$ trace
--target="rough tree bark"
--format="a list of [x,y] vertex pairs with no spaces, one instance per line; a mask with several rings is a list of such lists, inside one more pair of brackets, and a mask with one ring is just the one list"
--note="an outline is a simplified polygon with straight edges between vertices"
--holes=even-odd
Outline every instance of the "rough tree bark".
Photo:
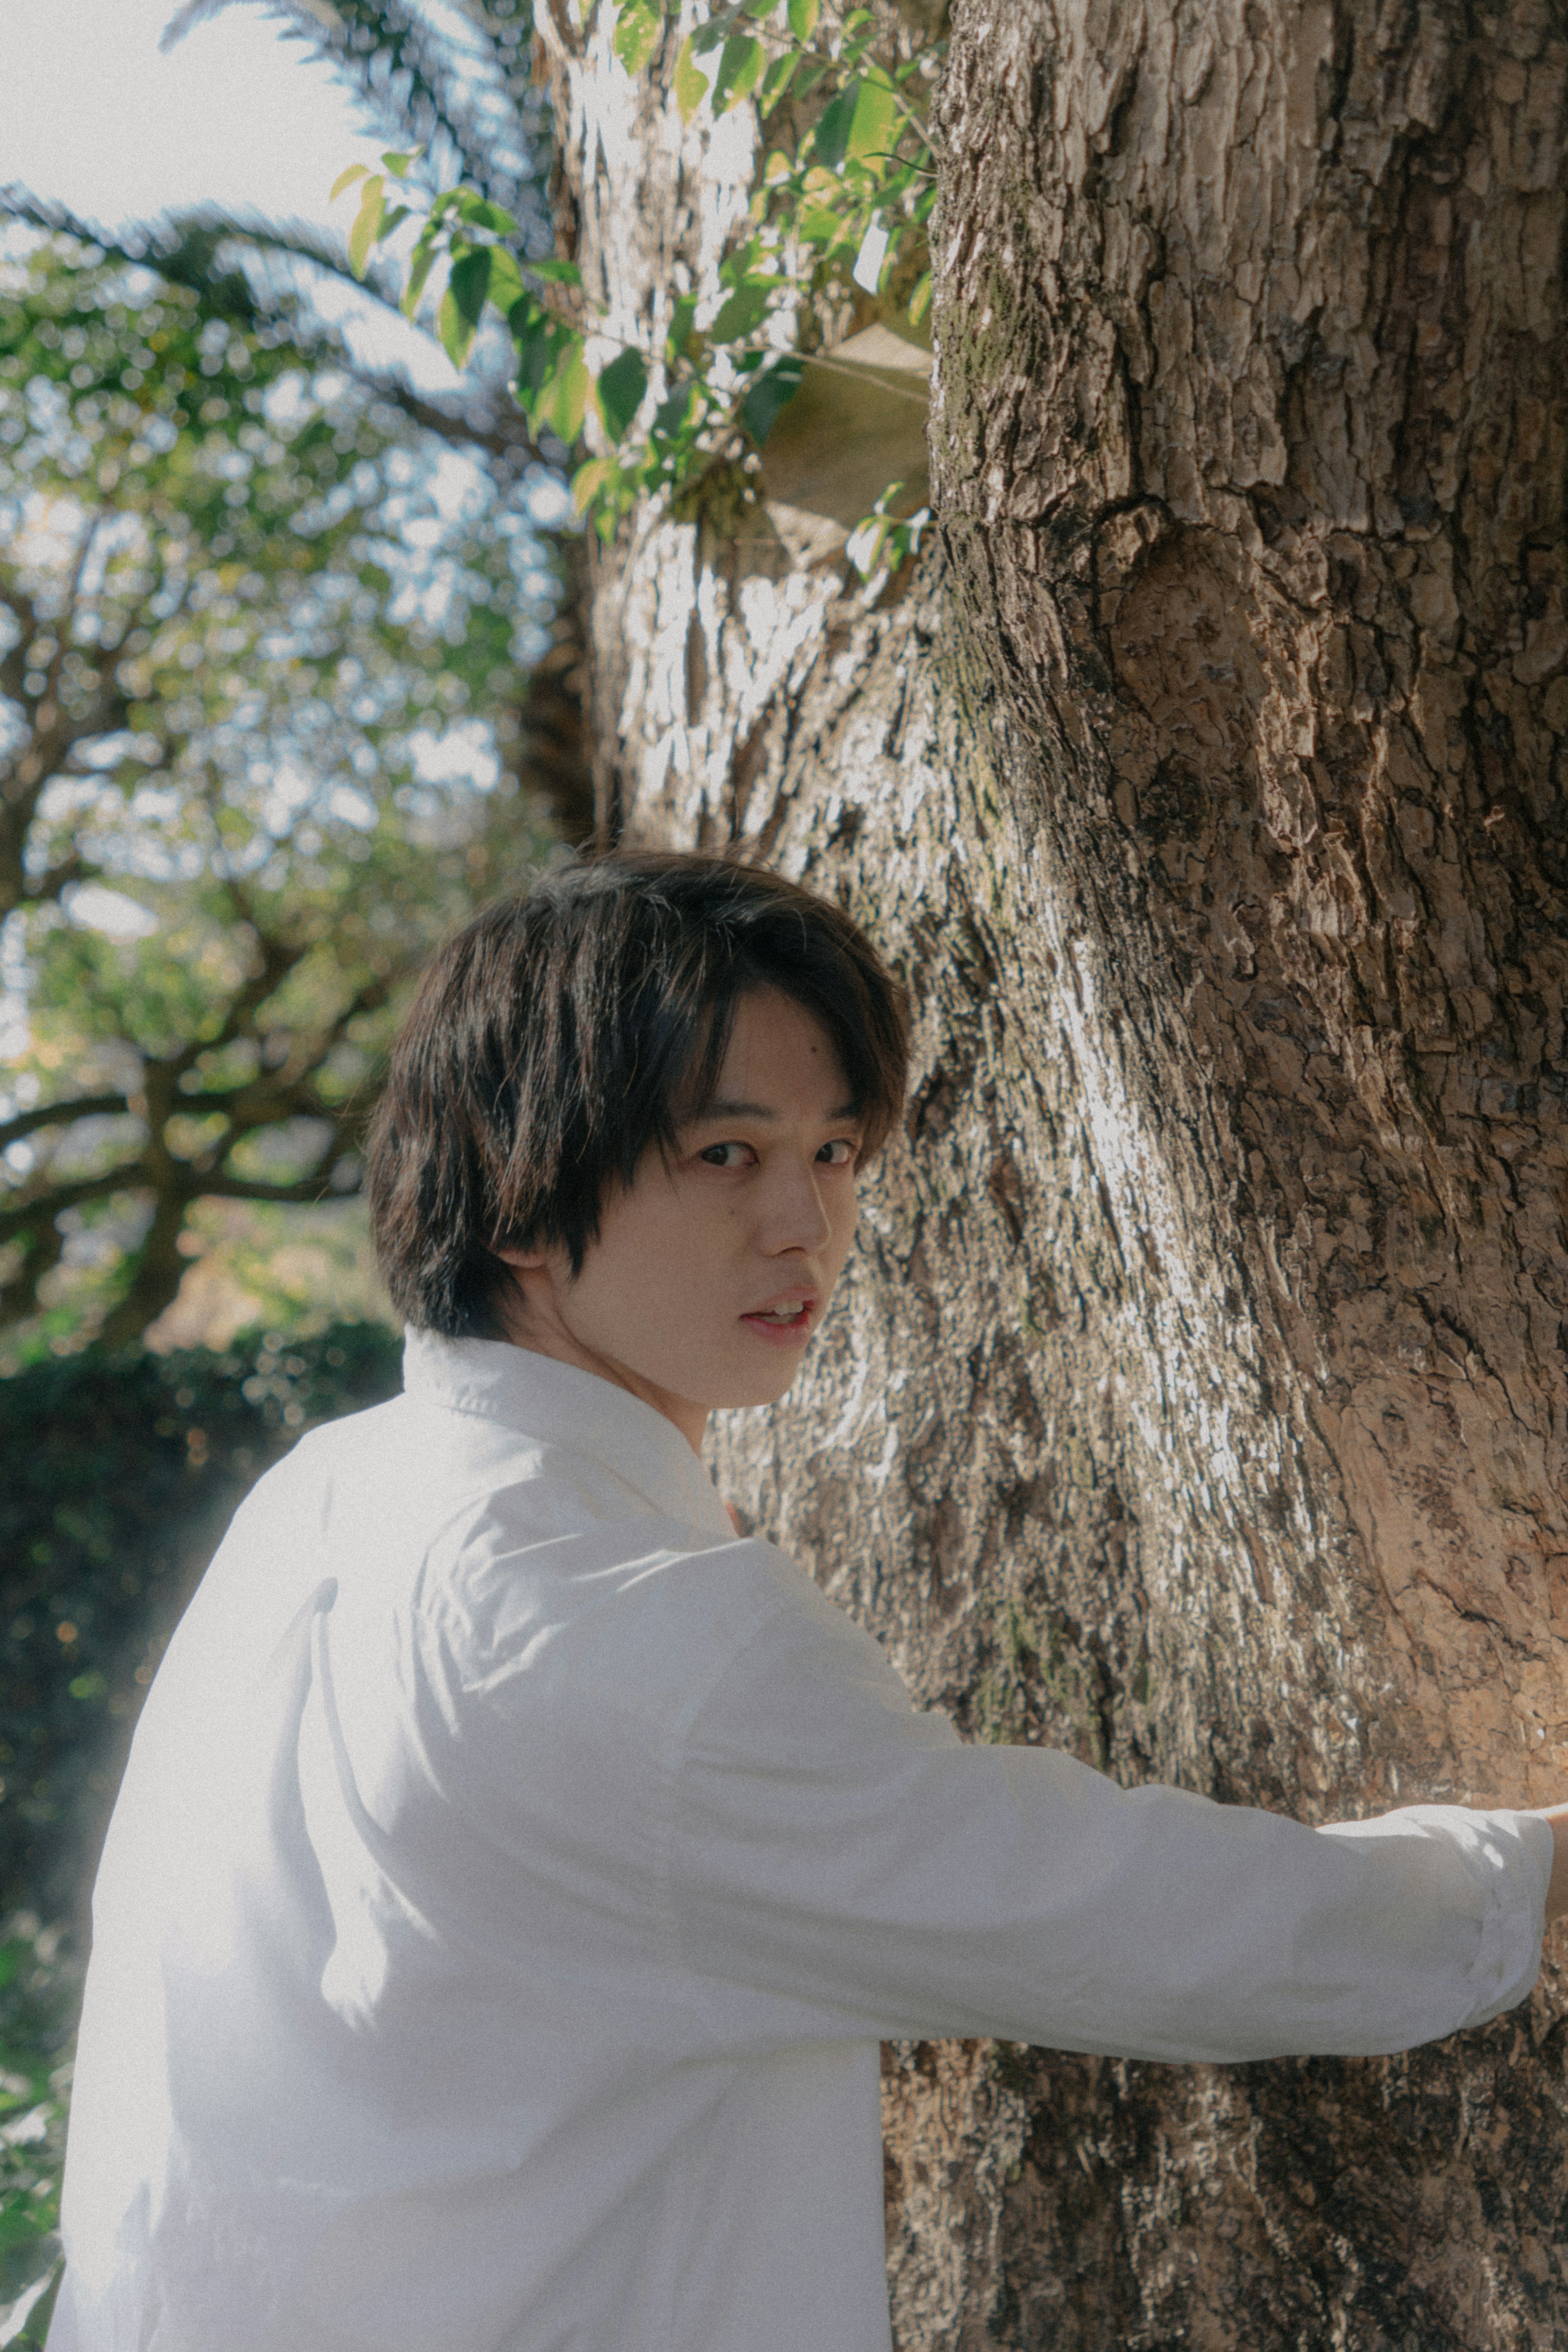
[[[908,974],[918,1012],[915,1095],[868,1194],[863,1243],[817,1358],[784,1406],[720,1432],[727,1488],[885,1641],[916,1692],[974,1737],[1060,1741],[1128,1780],[1155,1778],[1321,1819],[1427,1797],[1543,1802],[1568,1788],[1565,1171],[1568,617],[1565,614],[1564,15],[1561,1],[958,0],[945,97],[932,452],[944,550],[901,594],[870,603],[797,513],[753,513],[740,538],[648,518],[601,568],[595,613],[603,824],[636,841],[740,843],[845,899]],[[1568,2338],[1568,2107],[1561,1976],[1551,1958],[1532,2004],[1479,2034],[1401,2060],[1178,2071],[971,2045],[891,2050],[886,2067],[891,2275],[902,2352],[953,2347],[1545,2347]],[[560,9],[547,32],[566,136],[565,200],[589,288],[623,319],[653,319],[677,267],[703,274],[742,195],[743,132],[706,148]]]

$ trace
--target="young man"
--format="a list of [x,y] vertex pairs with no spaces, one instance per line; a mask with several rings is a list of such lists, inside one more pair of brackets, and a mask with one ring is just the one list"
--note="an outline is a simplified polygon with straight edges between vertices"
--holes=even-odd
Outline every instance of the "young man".
[[395,1052],[371,1153],[372,1202],[388,1281],[410,1324],[403,1397],[308,1436],[246,1503],[170,1648],[143,1714],[100,1874],[67,2177],[65,2279],[50,2352],[886,2352],[875,2045],[885,2035],[985,2035],[1170,2060],[1396,2050],[1491,2017],[1535,1978],[1544,1904],[1562,1895],[1552,1817],[1424,1807],[1323,1831],[1158,1786],[1128,1791],[1059,1753],[961,1745],[944,1718],[916,1713],[875,1645],[767,1542],[738,1539],[696,1454],[709,1409],[776,1399],[821,1320],[852,1239],[857,1171],[888,1131],[904,1091],[904,1023],[896,987],[843,915],[776,878],[713,861],[626,857],[570,866],[476,921],[435,961]]

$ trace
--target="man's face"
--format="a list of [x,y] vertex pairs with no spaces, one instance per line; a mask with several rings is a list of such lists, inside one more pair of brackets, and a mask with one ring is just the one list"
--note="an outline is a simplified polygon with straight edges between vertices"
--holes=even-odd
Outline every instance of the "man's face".
[[712,1103],[700,1118],[680,1127],[670,1160],[650,1150],[630,1186],[605,1198],[599,1235],[574,1280],[564,1251],[505,1251],[521,1295],[508,1318],[508,1337],[617,1381],[662,1411],[697,1444],[709,1408],[770,1402],[789,1387],[846,1259],[856,1221],[856,1164],[862,1133],[830,1035],[811,1015],[777,990],[751,993],[739,1002]]

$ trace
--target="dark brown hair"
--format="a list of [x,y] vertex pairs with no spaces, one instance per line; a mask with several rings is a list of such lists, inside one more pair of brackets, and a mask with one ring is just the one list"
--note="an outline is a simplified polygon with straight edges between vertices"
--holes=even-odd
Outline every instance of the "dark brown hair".
[[611,1184],[629,1184],[647,1149],[672,1147],[676,1115],[696,1116],[714,1091],[739,999],[755,989],[777,988],[817,1017],[833,1041],[871,1151],[882,1142],[901,1108],[907,1065],[904,994],[860,929],[837,908],[771,873],[714,856],[618,854],[553,867],[524,894],[491,906],[434,958],[395,1045],[369,1141],[369,1188],[378,1253],[394,1303],[409,1321],[453,1337],[501,1337],[496,1295],[506,1276],[497,1247],[563,1246],[579,1272]]

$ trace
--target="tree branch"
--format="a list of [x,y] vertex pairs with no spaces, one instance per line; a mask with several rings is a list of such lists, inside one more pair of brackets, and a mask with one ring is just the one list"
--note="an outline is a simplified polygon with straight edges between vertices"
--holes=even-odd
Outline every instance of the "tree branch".
[[[18,749],[0,764],[0,918],[20,904],[47,902],[87,869],[79,851],[40,876],[27,875],[25,852],[40,798],[50,779],[63,771],[78,746],[118,730],[129,718],[130,706],[113,676],[112,658],[100,645],[83,646],[73,628],[82,576],[102,517],[91,516],[78,545],[60,614],[46,624],[34,601],[12,575],[0,572],[0,601],[17,624],[18,640],[0,659],[0,687],[22,709],[26,732]],[[93,676],[93,697],[85,709],[68,714],[59,698],[66,656],[74,650]],[[55,641],[41,691],[29,692],[26,684],[37,640],[46,629]]]
[[133,1345],[150,1325],[175,1297],[190,1262],[180,1254],[178,1243],[184,1221],[185,1202],[167,1192],[157,1199],[150,1229],[132,1257],[127,1287],[104,1319],[96,1337],[99,1345],[110,1349]]
[[69,884],[99,873],[102,870],[89,861],[81,852],[73,850],[68,856],[45,870],[40,876],[24,877],[20,901],[31,904],[47,904],[55,901]]
[[25,700],[24,681],[28,666],[28,650],[41,625],[35,603],[8,571],[0,568],[0,602],[17,624],[18,635],[16,643],[0,655],[0,690],[19,703]]
[[52,1223],[19,1236],[23,1249],[22,1264],[16,1275],[0,1286],[0,1328],[14,1324],[33,1312],[37,1305],[37,1291],[43,1279],[58,1263],[63,1253],[66,1235]]
[[[319,1162],[307,1176],[287,1183],[270,1183],[218,1174],[204,1179],[196,1189],[196,1196],[239,1200],[262,1203],[316,1204],[322,1199],[334,1166],[347,1155],[338,1147],[324,1167]],[[332,1197],[350,1198],[348,1187],[342,1192]]]
[[0,1211],[0,1245],[41,1229],[68,1210],[121,1191],[148,1191],[148,1177],[141,1160],[124,1162],[99,1174],[50,1186],[13,1209]]
[[171,1057],[148,1057],[149,1076],[162,1071],[176,1084],[206,1054],[256,1034],[255,1012],[309,951],[308,942],[286,942],[263,929],[250,911],[248,900],[237,880],[230,877],[226,883],[227,895],[256,939],[261,958],[258,969],[248,977],[232,997],[219,1029],[210,1036],[194,1038]]
[[53,1125],[64,1125],[89,1117],[129,1114],[131,1104],[124,1092],[105,1092],[96,1095],[37,1105],[0,1122],[0,1150],[32,1133]]

